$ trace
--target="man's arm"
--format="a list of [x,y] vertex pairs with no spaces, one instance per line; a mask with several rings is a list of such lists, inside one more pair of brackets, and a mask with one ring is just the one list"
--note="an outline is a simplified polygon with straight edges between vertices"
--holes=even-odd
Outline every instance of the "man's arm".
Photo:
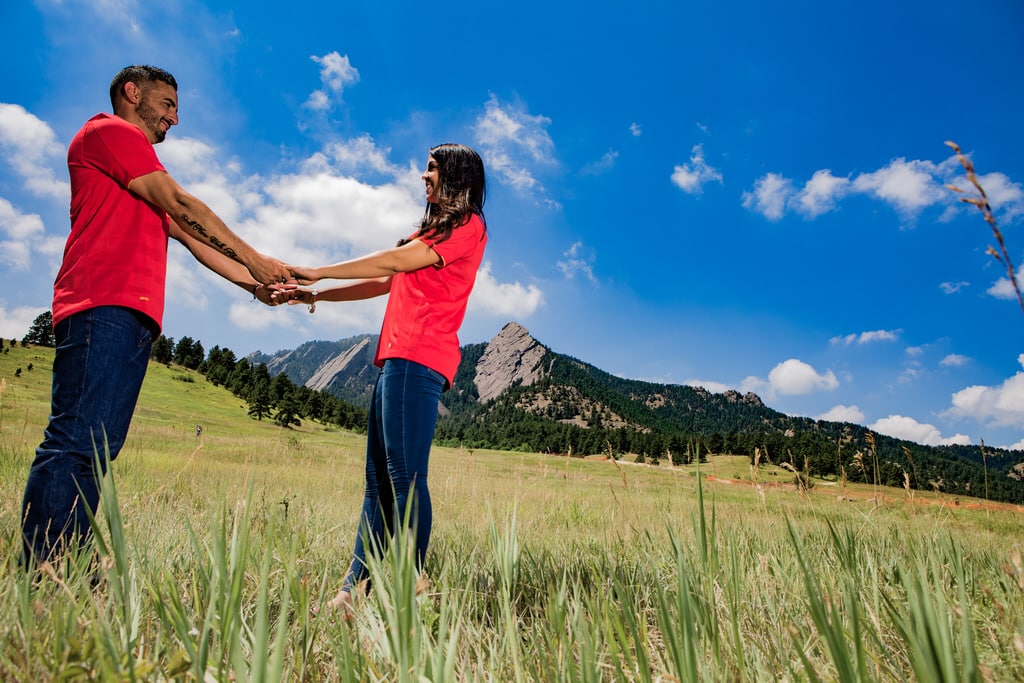
[[[185,233],[200,243],[208,246],[226,258],[244,265],[258,282],[265,285],[283,282],[291,275],[283,263],[261,254],[232,232],[224,222],[203,202],[187,192],[166,172],[158,171],[135,178],[129,185],[129,189],[144,199],[166,211],[174,223]],[[198,255],[196,251],[190,249],[194,255]]]
[[277,301],[272,299],[272,290],[255,280],[248,270],[244,266],[186,232],[178,225],[173,222],[170,226],[170,236],[180,242],[192,254],[194,258],[207,268],[251,294],[262,302],[269,305],[277,305]]

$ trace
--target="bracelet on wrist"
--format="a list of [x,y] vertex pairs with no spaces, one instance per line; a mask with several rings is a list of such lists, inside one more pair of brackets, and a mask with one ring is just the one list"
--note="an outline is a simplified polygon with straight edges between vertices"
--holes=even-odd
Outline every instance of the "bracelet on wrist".
[[252,290],[252,299],[254,302],[257,298],[257,293],[258,289],[262,286],[261,283],[258,283],[258,282],[253,285]]
[[318,292],[316,289],[310,290],[311,298],[309,305],[309,313],[314,315],[316,308],[316,299]]

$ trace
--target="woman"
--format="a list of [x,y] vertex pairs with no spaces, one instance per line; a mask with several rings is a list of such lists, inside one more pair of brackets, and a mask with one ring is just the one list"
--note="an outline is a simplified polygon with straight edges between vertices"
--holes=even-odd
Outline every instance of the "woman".
[[368,422],[365,493],[351,566],[337,595],[328,604],[334,608],[350,610],[353,588],[367,579],[366,553],[376,547],[385,547],[394,530],[401,529],[408,505],[418,567],[422,569],[431,530],[432,514],[427,479],[428,461],[441,393],[451,387],[460,358],[459,330],[488,239],[483,211],[486,189],[484,166],[476,151],[458,144],[443,144],[431,149],[424,175],[427,206],[417,230],[394,248],[336,264],[314,268],[290,267],[293,275],[303,286],[325,279],[350,279],[349,283],[322,290],[284,286],[278,294],[292,303],[307,303],[312,312],[318,302],[359,300],[389,294],[374,363],[382,369],[375,384]]

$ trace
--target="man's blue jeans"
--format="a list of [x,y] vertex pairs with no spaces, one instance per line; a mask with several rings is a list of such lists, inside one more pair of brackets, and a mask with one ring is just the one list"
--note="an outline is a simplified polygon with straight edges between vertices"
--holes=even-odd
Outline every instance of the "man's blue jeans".
[[45,561],[64,550],[74,538],[82,545],[90,533],[86,507],[95,514],[99,499],[99,487],[94,464],[98,454],[102,473],[106,472],[105,454],[113,461],[123,445],[146,371],[156,327],[155,323],[143,314],[121,307],[96,307],[68,317],[55,326],[56,351],[53,369],[51,415],[28,476],[22,508],[25,560]]
[[407,506],[411,505],[410,515],[411,535],[415,545],[417,567],[422,569],[432,527],[432,510],[427,478],[429,457],[438,411],[438,402],[446,382],[440,373],[418,363],[402,359],[387,359],[378,377],[369,410],[366,461],[366,487],[352,563],[342,589],[350,590],[367,577],[366,552],[386,548],[394,531],[403,527]]

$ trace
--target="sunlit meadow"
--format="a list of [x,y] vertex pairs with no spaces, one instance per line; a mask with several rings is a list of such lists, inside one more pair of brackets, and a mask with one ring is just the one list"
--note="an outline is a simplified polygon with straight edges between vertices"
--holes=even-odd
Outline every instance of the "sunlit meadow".
[[20,568],[20,501],[28,467],[46,420],[52,349],[16,347],[0,354],[0,473],[3,582],[0,586],[0,678],[5,680],[358,681],[1024,681],[1024,509],[908,491],[818,481],[807,491],[794,486],[795,473],[775,464],[722,455],[686,468],[481,450],[435,448],[431,463],[434,533],[424,575],[418,575],[403,537],[372,566],[373,590],[357,601],[353,619],[313,610],[334,594],[348,564],[362,491],[363,436],[307,422],[293,430],[248,418],[243,402],[189,370],[152,364],[126,447],[112,467],[96,522],[96,551],[34,573]]

